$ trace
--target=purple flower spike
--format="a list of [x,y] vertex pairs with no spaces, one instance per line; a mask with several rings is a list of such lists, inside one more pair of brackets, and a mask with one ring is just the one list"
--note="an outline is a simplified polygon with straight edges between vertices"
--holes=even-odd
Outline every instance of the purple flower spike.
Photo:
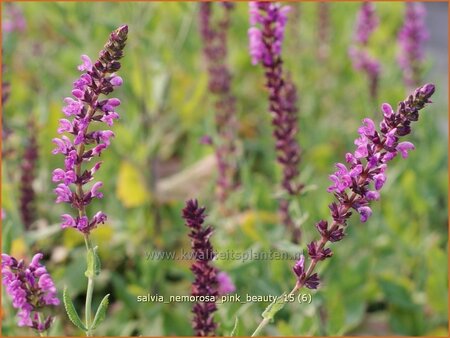
[[319,277],[314,271],[317,263],[332,256],[332,251],[325,247],[327,243],[340,241],[344,236],[344,230],[352,213],[351,208],[359,214],[361,222],[366,222],[372,214],[370,203],[380,198],[379,190],[381,190],[386,181],[387,163],[393,159],[400,153],[403,158],[407,157],[408,151],[414,149],[414,145],[406,141],[399,143],[399,139],[411,132],[411,122],[418,120],[420,110],[424,108],[426,104],[431,103],[430,98],[434,93],[436,87],[432,84],[427,84],[418,88],[403,101],[399,103],[395,112],[386,102],[381,107],[384,117],[380,125],[380,130],[376,129],[373,121],[369,119],[364,119],[363,124],[358,130],[359,137],[355,142],[356,148],[355,153],[346,153],[346,162],[348,167],[341,163],[336,164],[336,172],[329,177],[333,184],[327,190],[335,196],[336,201],[329,205],[333,221],[330,225],[325,219],[320,221],[315,225],[321,237],[319,241],[314,241],[307,245],[310,261],[307,269],[304,256],[294,265],[293,270],[297,278],[297,282],[294,292],[304,286],[311,289],[316,289],[319,284]]
[[374,30],[376,29],[379,23],[378,15],[376,15],[375,8],[373,4],[369,2],[364,2],[361,6],[359,11],[357,15],[356,29],[354,38],[356,42],[363,45],[367,45],[369,39]]
[[38,158],[38,152],[37,137],[38,129],[35,121],[31,119],[28,124],[29,134],[28,142],[22,158],[21,167],[20,199],[20,206],[21,216],[25,229],[30,229],[31,225],[36,219],[36,196],[33,184],[36,174],[36,169]]
[[[114,89],[123,83],[123,79],[115,74],[121,66],[119,61],[122,57],[129,28],[125,25],[112,32],[102,51],[100,51],[98,60],[94,62],[86,55],[81,56],[82,63],[77,68],[84,73],[74,82],[72,96],[64,99],[66,106],[62,109],[64,114],[71,119],[61,119],[59,123],[58,134],[71,134],[71,138],[65,135],[52,139],[56,146],[52,154],[62,153],[65,157],[65,167],[53,170],[52,181],[61,182],[54,191],[57,196],[56,203],[68,202],[78,210],[78,217],[75,218],[67,214],[62,215],[62,228],[70,227],[75,228],[84,234],[88,234],[100,223],[104,223],[106,215],[100,217],[98,213],[91,222],[85,214],[86,205],[90,203],[93,198],[102,198],[104,194],[98,190],[103,186],[103,182],[95,182],[87,193],[83,188],[87,183],[93,180],[93,176],[100,166],[98,161],[91,170],[82,170],[82,166],[101,154],[110,144],[114,134],[111,130],[97,130],[102,121],[110,127],[119,116],[115,110],[120,104],[120,100],[116,98],[105,99],[101,96],[110,94]],[[91,125],[95,127],[95,131],[88,131]]]
[[[277,152],[277,160],[283,169],[282,188],[290,198],[299,194],[304,186],[296,181],[299,175],[299,166],[301,158],[300,146],[297,141],[298,125],[297,93],[295,85],[289,77],[284,74],[282,66],[283,62],[281,56],[282,45],[289,7],[270,2],[249,2],[249,8],[250,22],[251,26],[248,32],[250,52],[253,64],[261,63],[265,70],[266,84],[269,94],[269,108],[272,115],[273,135],[275,139],[275,145]],[[293,243],[299,243],[301,235],[300,229],[296,226],[289,213],[289,201],[286,197],[279,200],[279,211],[282,222],[291,234]]]
[[[199,19],[199,23],[203,46],[203,52],[209,77],[208,82],[209,92],[214,96],[215,102],[215,121],[217,133],[217,140],[214,145],[218,171],[216,189],[216,193],[222,210],[225,215],[230,213],[225,204],[230,194],[238,187],[238,183],[236,179],[237,167],[237,161],[236,144],[238,125],[236,115],[235,98],[231,90],[231,73],[226,62],[228,52],[227,41],[227,34],[229,29],[233,6],[232,3],[213,4],[212,2],[200,2]],[[213,13],[214,8],[221,11],[221,17],[215,20]]]
[[400,49],[398,56],[398,62],[403,71],[405,84],[409,87],[416,86],[420,83],[421,77],[421,73],[423,66],[424,56],[424,44],[427,40],[429,36],[425,23],[426,9],[422,3],[406,3],[404,23],[398,35],[398,42]]
[[[210,264],[214,257],[213,248],[210,241],[210,237],[213,231],[210,226],[205,227],[203,224],[206,216],[204,207],[199,207],[197,200],[188,200],[182,212],[182,217],[184,218],[186,226],[191,229],[189,236],[191,239],[191,245],[194,254],[197,259],[191,267],[191,269],[195,276],[195,280],[192,286],[191,296],[217,297],[219,293],[217,289],[218,282],[217,270]],[[197,336],[208,336],[215,335],[217,325],[214,321],[213,314],[217,309],[215,301],[196,302],[192,311],[194,314],[192,325]]]
[[370,95],[373,99],[377,99],[379,74],[381,70],[380,63],[373,57],[369,53],[367,49],[370,36],[378,26],[379,20],[376,14],[374,5],[369,2],[364,2],[361,6],[357,16],[355,31],[353,40],[355,41],[348,51],[354,69],[365,73],[367,77],[369,85],[369,91]]
[[53,322],[53,318],[50,316],[45,319],[39,319],[39,315],[45,307],[57,306],[61,303],[57,297],[57,292],[52,279],[43,265],[38,262],[44,257],[40,252],[32,258],[31,262],[27,268],[22,260],[18,261],[13,257],[6,254],[2,254],[2,280],[7,292],[11,298],[13,307],[19,310],[17,315],[18,319],[18,325],[30,327],[40,332],[47,331]]

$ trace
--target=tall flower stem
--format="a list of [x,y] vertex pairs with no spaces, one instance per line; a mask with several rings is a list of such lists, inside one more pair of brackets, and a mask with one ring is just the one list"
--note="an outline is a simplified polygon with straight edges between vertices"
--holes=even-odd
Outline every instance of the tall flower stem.
[[[92,333],[90,329],[92,325],[92,317],[91,313],[92,307],[92,299],[94,288],[94,276],[89,276],[87,277],[88,279],[85,306],[85,322],[87,330],[86,335],[91,337]],[[84,238],[86,246],[87,252],[88,253],[92,250],[93,250],[92,244],[88,234],[85,234]]]
[[87,269],[84,275],[88,278],[85,307],[85,324],[81,321],[68,295],[64,291],[64,302],[69,318],[74,325],[86,332],[86,336],[91,336],[95,328],[104,317],[108,303],[109,294],[105,296],[101,302],[94,318],[92,318],[92,301],[95,281],[95,277],[100,273],[100,260],[92,243],[89,236],[91,231],[99,225],[104,223],[107,217],[101,210],[92,217],[87,217],[86,208],[94,198],[103,198],[103,193],[98,190],[104,185],[99,181],[94,183],[87,191],[82,188],[94,179],[94,175],[100,168],[102,162],[97,162],[92,168],[82,168],[95,157],[99,157],[105,149],[109,147],[114,133],[110,130],[98,130],[97,125],[102,122],[111,127],[119,116],[115,109],[121,102],[116,98],[102,99],[102,95],[107,95],[114,91],[114,88],[122,85],[123,79],[115,74],[121,67],[120,61],[127,40],[128,26],[124,24],[111,33],[108,40],[99,54],[99,58],[93,63],[87,55],[82,55],[82,64],[77,68],[81,71],[85,71],[75,83],[72,92],[73,97],[64,98],[66,105],[62,110],[67,117],[73,117],[73,120],[61,119],[58,130],[59,134],[69,133],[73,139],[64,135],[60,138],[54,138],[53,142],[58,146],[53,151],[54,155],[60,153],[65,156],[64,169],[58,168],[54,170],[52,180],[60,183],[55,190],[57,203],[66,202],[77,210],[77,217],[67,214],[62,215],[62,228],[71,227],[77,229],[84,237],[86,248],[86,255]]
[[406,4],[404,23],[398,35],[398,43],[399,47],[398,62],[403,71],[404,81],[408,89],[418,85],[421,80],[423,67],[423,63],[425,56],[425,43],[429,37],[429,34],[425,23],[426,9],[422,3],[411,2]]
[[[318,262],[331,257],[333,253],[330,248],[325,247],[328,242],[339,242],[345,235],[344,231],[353,209],[360,215],[361,222],[366,222],[372,213],[369,203],[380,198],[380,191],[386,180],[387,163],[400,154],[405,159],[408,155],[408,151],[413,150],[415,146],[409,142],[399,142],[400,138],[411,133],[411,122],[418,120],[420,110],[424,108],[426,104],[431,103],[430,98],[435,90],[435,86],[430,83],[418,88],[403,101],[399,103],[396,113],[388,103],[382,104],[384,118],[380,125],[380,131],[376,131],[374,122],[368,118],[364,119],[364,124],[357,130],[360,137],[355,140],[356,150],[352,153],[346,153],[346,160],[350,168],[341,163],[336,163],[337,171],[329,177],[333,184],[328,188],[328,192],[333,193],[337,201],[330,204],[331,215],[333,220],[329,226],[327,221],[322,220],[314,225],[320,234],[320,240],[311,242],[307,245],[310,261],[308,266],[305,270],[305,259],[303,255],[293,268],[297,281],[289,296],[304,287],[311,289],[317,289],[320,282],[318,274],[313,272]],[[254,334],[258,333],[277,312],[272,312],[270,318],[264,317]],[[375,190],[370,190],[372,185]]]
[[[258,336],[262,329],[269,323],[271,319],[269,318],[264,318],[260,323],[253,333],[252,333],[251,337]],[[296,293],[295,292],[299,289],[299,286],[296,284],[295,286],[288,295],[287,298],[288,298]]]
[[348,51],[354,69],[358,71],[364,72],[367,78],[370,97],[373,104],[377,103],[378,93],[378,88],[379,78],[381,70],[381,66],[379,61],[368,52],[368,43],[372,34],[379,24],[379,19],[375,10],[373,3],[369,2],[363,2],[358,12],[356,24],[353,40],[353,42]]
[[287,14],[290,10],[290,6],[281,6],[277,3],[267,2],[249,2],[251,27],[248,32],[250,52],[253,64],[261,63],[264,69],[269,98],[269,110],[272,116],[273,133],[278,162],[282,168],[283,174],[281,185],[284,194],[279,201],[279,212],[282,223],[290,233],[293,243],[299,243],[301,236],[300,228],[296,225],[289,212],[290,201],[301,193],[304,185],[298,182],[300,159],[301,161],[301,150],[297,140],[298,125],[297,93],[295,84],[283,70],[283,61],[281,55],[285,26],[287,22]]
[[[216,192],[221,211],[224,215],[231,214],[229,208],[226,204],[229,197],[237,187],[236,176],[237,169],[236,148],[237,123],[236,114],[235,98],[231,91],[231,73],[226,62],[228,52],[227,41],[227,34],[230,26],[231,12],[234,7],[232,3],[223,2],[220,7],[210,2],[201,2],[199,12],[199,23],[203,46],[203,51],[209,75],[208,84],[209,92],[214,96],[215,104],[215,121],[218,139],[214,141],[215,153],[217,162],[218,174],[216,188]],[[213,8],[222,9],[222,15],[219,21],[213,20]]]

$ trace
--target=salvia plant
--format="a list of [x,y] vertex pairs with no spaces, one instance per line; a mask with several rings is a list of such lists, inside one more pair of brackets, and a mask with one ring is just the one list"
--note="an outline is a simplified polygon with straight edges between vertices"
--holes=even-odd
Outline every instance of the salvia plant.
[[[203,46],[203,52],[207,67],[209,78],[208,88],[210,93],[215,97],[215,119],[218,136],[214,143],[216,156],[218,173],[217,184],[217,195],[223,211],[227,214],[227,209],[225,204],[229,196],[237,187],[236,177],[237,165],[236,153],[237,123],[236,115],[235,98],[231,92],[231,74],[229,68],[226,63],[227,52],[227,36],[232,12],[234,4],[226,2],[217,5],[210,2],[201,2],[199,12],[199,23]],[[218,20],[214,20],[213,15],[213,8],[222,9],[222,17]]]
[[60,182],[55,190],[57,203],[68,203],[76,210],[75,214],[62,214],[62,228],[73,228],[80,232],[84,238],[87,252],[87,269],[85,273],[88,280],[85,307],[85,323],[81,321],[66,290],[63,298],[68,316],[74,325],[86,332],[87,336],[91,336],[94,330],[104,318],[107,308],[109,294],[101,301],[94,318],[91,314],[92,308],[92,298],[94,287],[94,279],[100,272],[100,262],[97,252],[97,247],[93,245],[90,236],[91,231],[106,221],[107,215],[100,210],[90,217],[87,213],[86,208],[94,198],[102,198],[104,194],[100,190],[103,184],[100,180],[87,187],[94,178],[94,174],[100,169],[101,161],[92,165],[92,159],[100,156],[109,146],[114,133],[110,129],[103,130],[99,129],[102,125],[109,128],[119,116],[115,109],[120,105],[120,100],[116,98],[103,98],[113,92],[114,88],[122,85],[122,78],[115,74],[122,67],[119,61],[122,57],[128,33],[128,26],[124,25],[112,32],[104,47],[100,52],[98,60],[93,63],[87,55],[82,55],[82,64],[77,68],[83,73],[73,84],[72,97],[65,98],[66,105],[63,109],[64,114],[70,119],[60,119],[58,131],[62,136],[53,140],[57,147],[53,150],[53,154],[61,154],[65,156],[64,167],[53,170],[53,182]]
[[404,23],[398,35],[398,42],[399,48],[398,61],[400,66],[403,71],[405,84],[410,88],[418,85],[421,81],[421,74],[423,69],[424,53],[424,44],[428,38],[428,32],[425,24],[426,10],[423,4],[410,2],[412,3],[406,3],[406,7],[404,19]]
[[369,92],[372,99],[376,101],[378,93],[378,85],[381,68],[380,62],[371,55],[368,50],[368,45],[370,37],[379,24],[379,19],[376,13],[374,4],[370,2],[364,2],[361,6],[357,16],[353,40],[353,44],[349,47],[349,55],[355,70],[365,73],[368,80],[369,88]]
[[57,292],[54,283],[45,266],[40,263],[43,257],[43,253],[36,253],[27,267],[23,260],[18,260],[6,254],[2,254],[2,281],[7,293],[11,297],[13,307],[17,309],[18,325],[32,328],[43,336],[53,323],[53,316],[44,314],[47,309],[59,305],[60,301],[57,296]]
[[[289,197],[297,196],[303,188],[303,184],[297,182],[299,174],[298,168],[301,158],[301,150],[296,138],[298,133],[298,115],[296,86],[284,71],[281,54],[285,28],[290,7],[271,2],[249,2],[250,26],[248,33],[250,54],[254,65],[261,63],[264,68],[267,88],[269,93],[269,109],[272,115],[273,134],[275,141],[278,162],[283,168],[282,188]],[[301,236],[301,232],[289,213],[290,198],[282,197],[279,202],[279,209],[282,221],[291,234],[293,242],[298,243]]]
[[354,142],[356,148],[354,152],[345,154],[345,163],[336,163],[336,171],[329,177],[332,182],[327,191],[333,194],[336,200],[329,205],[332,221],[321,220],[315,224],[320,236],[320,240],[314,240],[307,245],[307,258],[303,254],[292,268],[296,278],[295,286],[288,295],[284,294],[271,304],[263,314],[263,319],[253,335],[257,335],[283,306],[286,299],[302,288],[317,289],[321,281],[315,270],[317,263],[331,257],[334,253],[326,244],[338,242],[343,239],[348,220],[352,214],[352,210],[359,214],[360,222],[366,222],[372,214],[370,204],[380,198],[380,192],[387,179],[386,175],[388,163],[400,154],[402,158],[407,158],[409,151],[414,149],[414,145],[407,141],[400,142],[401,138],[411,133],[411,122],[419,120],[419,111],[424,108],[426,104],[431,103],[430,98],[435,90],[435,86],[430,83],[418,88],[403,101],[398,104],[396,111],[386,102],[381,107],[384,118],[380,123],[378,131],[373,120],[367,118],[363,120],[363,124],[358,130],[359,135]]
[[[406,159],[415,146],[405,138],[412,132],[412,123],[418,121],[422,110],[430,103],[436,87],[430,83],[420,86],[424,59],[423,45],[428,36],[424,23],[425,9],[421,4],[407,3],[404,24],[398,35],[399,52],[398,59],[407,86],[418,87],[394,108],[386,102],[381,105],[380,122],[365,117],[357,130],[353,152],[348,152],[329,177],[331,183],[326,190],[335,198],[329,205],[329,217],[315,222],[316,238],[306,244],[292,267],[292,288],[275,299],[264,311],[260,323],[251,336],[258,336],[282,308],[304,289],[316,290],[323,284],[316,267],[334,255],[333,244],[344,239],[351,216],[355,213],[361,223],[366,223],[372,215],[372,203],[379,200],[388,177],[388,167],[397,156]],[[109,294],[104,296],[97,307],[93,306],[94,287],[101,270],[98,248],[92,240],[92,232],[108,219],[102,210],[94,210],[95,199],[103,199],[103,182],[94,178],[103,163],[98,159],[110,145],[115,135],[111,129],[119,116],[117,110],[122,101],[110,95],[124,83],[118,74],[128,35],[128,25],[122,25],[111,33],[97,60],[93,61],[86,55],[81,55],[80,76],[73,82],[72,95],[64,99],[65,105],[62,110],[66,117],[59,119],[58,136],[51,141],[57,146],[51,153],[64,155],[64,163],[52,172],[52,180],[55,184],[56,203],[65,203],[71,205],[71,212],[61,214],[61,229],[71,228],[83,238],[86,249],[86,297],[83,310],[76,308],[68,290],[64,289],[62,299],[69,320],[88,336],[93,336],[108,311]],[[250,55],[253,65],[261,64],[264,72],[278,165],[282,168],[281,186],[284,193],[279,197],[278,211],[295,244],[300,244],[301,231],[290,211],[292,204],[306,190],[300,180],[301,149],[297,139],[299,130],[296,86],[283,66],[282,47],[290,7],[274,2],[249,2],[250,26],[248,31]],[[226,2],[219,4],[204,2],[199,5],[199,24],[208,75],[208,88],[215,101],[215,118],[217,133],[214,143],[218,169],[217,190],[218,200],[224,211],[226,202],[237,186],[237,132],[236,101],[231,89],[231,72],[226,62],[228,51],[227,38],[234,5]],[[190,294],[195,300],[192,305],[192,328],[196,336],[217,336],[221,329],[217,318],[219,297],[235,291],[236,287],[228,274],[215,266],[216,254],[212,243],[214,227],[206,224],[206,208],[195,199],[187,200],[181,212],[189,236],[193,257],[190,269],[193,275]],[[2,282],[17,314],[17,325],[31,329],[43,337],[54,329],[54,310],[61,302],[53,279],[42,261],[45,255],[39,252],[32,257],[29,265],[17,254],[2,254]],[[348,50],[355,69],[365,72],[369,81],[370,95],[376,100],[381,64],[369,54],[369,39],[379,23],[373,3],[364,2],[359,10],[352,44]],[[27,231],[36,218],[34,208],[36,200],[33,184],[38,156],[36,121],[30,120],[28,142],[21,161],[20,184],[20,215]],[[330,31],[330,8],[328,3],[320,2],[317,7],[319,58],[325,57]],[[15,19],[3,22],[3,32],[22,30],[26,25],[20,10],[8,4],[7,8]],[[9,84],[3,81],[2,105],[8,99]],[[84,311],[84,321],[79,316]]]
[[192,290],[191,295],[200,299],[193,306],[192,311],[194,315],[192,326],[197,336],[216,336],[217,323],[214,320],[213,313],[217,311],[216,300],[218,296],[227,294],[234,291],[235,287],[230,277],[225,272],[221,272],[211,264],[215,256],[212,244],[210,238],[213,233],[213,227],[204,225],[206,216],[205,211],[205,207],[200,207],[197,200],[193,199],[186,202],[186,206],[182,211],[182,217],[184,218],[186,226],[191,230],[189,234],[193,255],[196,261],[192,264],[191,269],[195,276],[195,280],[192,284]]

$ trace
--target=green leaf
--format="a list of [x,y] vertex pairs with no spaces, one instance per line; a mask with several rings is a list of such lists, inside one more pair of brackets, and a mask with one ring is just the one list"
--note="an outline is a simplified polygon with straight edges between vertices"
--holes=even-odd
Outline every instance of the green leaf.
[[283,293],[282,295],[278,297],[266,308],[262,314],[262,317],[266,319],[272,320],[276,313],[281,310],[284,306],[286,293]]
[[75,326],[84,331],[87,331],[86,327],[85,327],[77,313],[73,304],[67,292],[67,288],[65,286],[63,293],[63,300],[66,312],[70,320]]
[[384,294],[386,299],[389,303],[405,309],[412,308],[416,307],[411,297],[411,291],[403,284],[401,284],[399,280],[390,279],[386,278],[380,278],[378,282],[380,287]]
[[106,313],[109,303],[109,295],[111,294],[107,294],[102,300],[96,312],[91,328],[91,330],[95,329],[104,319],[106,317]]

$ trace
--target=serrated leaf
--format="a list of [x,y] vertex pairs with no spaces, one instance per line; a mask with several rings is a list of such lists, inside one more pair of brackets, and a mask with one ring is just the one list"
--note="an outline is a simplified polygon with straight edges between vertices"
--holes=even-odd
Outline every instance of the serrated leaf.
[[86,327],[85,327],[77,313],[73,304],[67,292],[67,288],[64,288],[63,295],[63,300],[66,312],[70,320],[75,326],[84,331],[87,331]]
[[109,304],[109,295],[111,294],[107,294],[102,300],[96,312],[93,323],[92,322],[91,330],[96,329],[99,324],[103,321],[106,316],[106,312]]
[[278,297],[266,308],[262,314],[262,317],[266,319],[272,320],[276,313],[281,310],[284,306],[286,293],[283,293],[282,295]]

